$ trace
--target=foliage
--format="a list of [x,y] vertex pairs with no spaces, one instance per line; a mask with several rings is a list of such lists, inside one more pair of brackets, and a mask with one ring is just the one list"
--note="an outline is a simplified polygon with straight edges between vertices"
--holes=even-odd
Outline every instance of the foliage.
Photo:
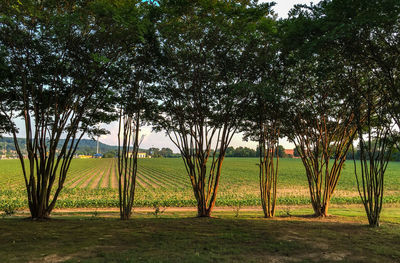
[[102,6],[102,12],[107,13],[107,16],[103,16],[102,25],[105,31],[110,33],[112,44],[119,48],[119,55],[111,71],[113,74],[110,83],[113,87],[117,95],[117,104],[119,121],[118,126],[118,149],[117,153],[118,161],[117,166],[119,197],[120,216],[122,220],[126,220],[130,218],[134,200],[136,187],[137,165],[139,146],[143,138],[140,138],[140,128],[150,117],[152,112],[154,112],[154,104],[149,96],[149,91],[148,87],[154,80],[157,75],[154,72],[153,60],[154,48],[154,38],[149,10],[148,5],[139,1],[122,1],[118,7],[108,5]]
[[[321,6],[326,15],[325,20],[335,21],[339,16],[346,21],[345,26],[341,23],[330,23],[331,37],[337,46],[341,46],[341,56],[346,67],[356,72],[352,87],[354,99],[355,118],[359,142],[359,157],[362,164],[360,170],[355,169],[359,193],[371,226],[379,226],[379,222],[384,190],[384,175],[397,138],[397,131],[394,127],[393,123],[399,127],[398,116],[399,81],[398,83],[399,59],[393,55],[393,48],[400,43],[398,33],[400,22],[398,18],[400,13],[400,4],[396,1],[375,2],[360,0],[347,4],[346,9],[357,9],[358,13],[345,11],[339,1],[324,2]],[[352,38],[357,33],[357,39]]]
[[[71,4],[48,1],[39,2],[21,1],[16,4],[3,4],[0,19],[0,44],[5,53],[7,71],[11,72],[2,82],[0,93],[1,100],[0,109],[11,127],[16,150],[21,163],[27,191],[29,207],[33,218],[47,218],[54,207],[65,180],[66,175],[77,146],[84,135],[105,134],[105,130],[94,127],[99,122],[109,123],[112,119],[111,92],[105,83],[108,77],[104,72],[109,65],[110,60],[100,32],[92,21],[93,13],[87,1]],[[30,164],[26,166],[23,160],[25,154],[18,143],[18,131],[15,125],[15,118],[23,118],[26,137],[26,153]],[[62,135],[65,139],[60,151],[56,150]],[[57,191],[52,191],[54,186]]]
[[[120,205],[126,208],[125,218],[129,217],[136,189],[145,196],[137,201],[139,205],[156,204],[160,198],[164,204],[197,205],[199,216],[209,216],[215,204],[229,205],[236,200],[241,204],[260,204],[255,197],[258,191],[247,177],[258,169],[263,208],[267,215],[273,215],[275,203],[307,203],[304,194],[276,196],[279,157],[285,156],[283,147],[279,145],[279,138],[286,135],[296,146],[294,155],[302,158],[306,177],[302,183],[308,188],[315,215],[326,216],[330,202],[356,202],[353,195],[333,197],[341,179],[348,188],[350,180],[342,175],[348,158],[354,159],[356,182],[371,225],[378,225],[382,203],[399,200],[397,194],[383,196],[384,186],[393,189],[393,185],[385,182],[389,160],[400,159],[400,55],[400,4],[398,0],[367,1],[323,0],[316,4],[298,5],[291,10],[289,18],[277,21],[271,9],[274,3],[259,3],[255,0],[216,1],[212,0],[162,0],[156,1],[94,0],[74,1],[0,1],[0,137],[6,133],[12,134],[12,139],[1,139],[5,147],[17,153],[22,170],[21,182],[6,173],[4,182],[0,183],[3,200],[2,207],[23,206],[26,200],[33,218],[46,218],[55,206],[98,205],[115,205],[115,188],[119,185]],[[83,137],[95,138],[108,132],[98,125],[110,122],[120,116],[119,128],[118,171],[112,158],[96,166],[78,169],[67,179],[73,157],[78,153],[93,154],[92,143]],[[175,154],[168,148],[146,150],[154,157],[181,157],[184,165],[176,175],[170,167],[159,168],[144,165],[138,161],[140,127],[151,122],[156,131],[165,131],[181,153]],[[236,168],[233,185],[223,186],[222,165],[227,156],[259,157],[259,167],[246,166],[248,172],[231,163]],[[258,142],[258,150],[229,147],[232,138],[237,131],[245,132],[245,138]],[[107,156],[114,157],[117,149],[109,146]],[[292,181],[283,177],[284,187],[292,186]],[[226,190],[221,199],[216,201],[219,190]],[[68,196],[57,205],[57,201],[62,194]],[[17,127],[17,121],[23,121],[23,127]],[[188,176],[191,184],[182,182]],[[76,196],[81,193],[83,197],[77,201]],[[25,138],[16,138],[25,132]],[[169,160],[177,165],[178,160]]]
[[331,198],[338,183],[346,156],[356,134],[356,127],[354,119],[354,109],[352,105],[354,99],[352,86],[348,83],[354,84],[353,80],[357,75],[351,68],[345,67],[339,50],[326,33],[331,21],[325,18],[322,2],[315,6],[299,6],[292,11],[291,16],[282,26],[282,52],[285,58],[285,69],[288,79],[286,83],[286,95],[290,104],[285,125],[285,135],[294,143],[306,169],[309,186],[311,200],[316,216],[326,216]]
[[161,149],[153,147],[152,147],[147,150],[144,151],[153,158],[157,158],[161,157],[166,158],[177,158],[181,157],[180,154],[173,153],[173,152],[170,148],[166,147],[161,148]]
[[[354,117],[359,141],[358,156],[362,163],[360,171],[355,164],[355,171],[358,189],[368,217],[370,225],[379,226],[379,216],[381,208],[384,189],[384,175],[390,156],[393,151],[397,132],[391,123],[399,124],[396,120],[396,112],[398,112],[399,85],[398,81],[399,63],[398,56],[393,56],[394,49],[399,42],[398,30],[400,23],[399,19],[400,7],[398,1],[384,1],[378,2],[359,0],[346,3],[340,0],[334,1],[321,1],[318,5],[309,8],[310,12],[299,13],[306,20],[312,16],[318,28],[313,29],[317,36],[311,45],[315,48],[322,44],[336,54],[331,61],[336,60],[337,69],[343,71],[341,79],[347,79],[346,90],[342,99],[349,102],[348,107],[352,112],[348,115]],[[333,77],[329,81],[336,81]],[[314,25],[310,21],[309,25]]]
[[165,130],[167,134],[180,151],[198,203],[198,216],[210,216],[212,210],[216,200],[218,186],[225,154],[233,135],[244,117],[244,107],[248,100],[246,89],[248,81],[249,66],[251,62],[248,58],[250,49],[254,44],[251,40],[251,35],[257,34],[256,28],[263,20],[269,11],[269,4],[263,4],[258,6],[248,1],[233,1],[229,2],[203,0],[199,1],[161,1],[160,6],[162,13],[161,21],[158,25],[162,47],[163,62],[160,67],[160,85],[156,87],[155,92],[160,102],[160,116],[155,122],[156,130]]
[[160,208],[160,204],[157,202],[153,204],[154,212],[152,214],[157,218],[162,214],[165,212],[166,208],[164,207],[165,208]]
[[5,205],[3,209],[5,214],[5,216],[10,216],[14,214],[15,214],[16,210],[16,208],[15,204],[10,203],[6,205]]

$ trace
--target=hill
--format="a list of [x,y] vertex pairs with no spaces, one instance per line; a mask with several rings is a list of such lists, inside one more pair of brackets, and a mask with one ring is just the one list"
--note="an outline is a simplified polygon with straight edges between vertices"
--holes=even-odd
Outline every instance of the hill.
[[[79,144],[77,150],[77,154],[93,154],[97,152],[97,141],[90,139],[82,139]],[[0,145],[1,153],[4,153],[5,148],[7,152],[7,154],[11,154],[15,151],[15,147],[14,142],[12,137],[4,137],[0,138]],[[101,153],[104,153],[112,151],[116,151],[118,148],[118,146],[114,146],[106,144],[100,142],[99,144],[99,148]],[[22,149],[26,149],[26,145],[25,138],[18,138],[18,142],[20,146]],[[62,148],[61,147],[65,141],[64,139],[61,139],[59,143],[58,148]]]

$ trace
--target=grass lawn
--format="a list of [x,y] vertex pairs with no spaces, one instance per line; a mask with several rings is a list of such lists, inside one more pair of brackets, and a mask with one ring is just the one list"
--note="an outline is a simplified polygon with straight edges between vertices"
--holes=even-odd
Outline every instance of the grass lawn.
[[48,221],[34,222],[27,219],[26,213],[0,219],[0,262],[53,262],[57,261],[80,262],[298,262],[400,262],[400,207],[385,207],[382,216],[382,226],[378,228],[368,228],[363,208],[355,205],[333,207],[330,211],[332,215],[324,220],[306,216],[312,213],[310,208],[297,206],[282,208],[278,211],[278,216],[273,219],[262,218],[262,212],[258,209],[241,209],[237,218],[235,211],[227,208],[216,210],[212,218],[194,218],[195,212],[189,209],[169,209],[157,217],[150,211],[138,210],[130,221],[119,221],[117,211],[72,211],[55,212],[52,219]]

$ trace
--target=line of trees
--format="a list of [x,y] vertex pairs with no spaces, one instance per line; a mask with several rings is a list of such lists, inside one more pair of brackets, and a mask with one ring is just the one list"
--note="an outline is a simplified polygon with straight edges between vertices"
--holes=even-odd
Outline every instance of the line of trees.
[[[0,11],[0,132],[12,134],[16,150],[21,160],[32,218],[45,218],[49,216],[63,187],[71,161],[83,136],[95,137],[108,132],[99,128],[98,124],[119,120],[119,140],[118,160],[121,218],[128,219],[134,202],[137,155],[141,140],[140,127],[150,123],[156,131],[164,131],[179,150],[196,198],[199,217],[209,217],[215,204],[224,158],[231,154],[230,142],[236,132],[244,132],[244,138],[258,142],[260,189],[265,217],[274,216],[280,153],[279,139],[285,136],[294,144],[306,170],[312,206],[316,216],[326,216],[345,161],[356,147],[359,153],[352,156],[361,160],[361,170],[354,164],[359,192],[371,225],[378,226],[383,194],[384,172],[392,155],[398,147],[400,117],[399,52],[400,5],[397,0],[367,1],[322,0],[317,5],[295,5],[287,19],[278,20],[272,9],[274,3],[260,3],[254,0],[221,1],[201,0],[116,1],[112,0],[58,1],[27,1],[14,2],[2,1]],[[28,154],[28,163],[24,162],[18,138],[17,119],[22,119],[26,136],[25,149]],[[64,138],[60,153],[56,148]]]
[[[233,147],[231,146],[227,148],[225,157],[259,157],[259,148],[253,149],[253,148],[238,146],[240,147]],[[174,153],[172,149],[166,147],[160,148],[152,147],[148,149],[139,149],[139,152],[145,153],[153,158],[180,158],[180,153]],[[79,144],[76,153],[78,155],[94,155],[97,150],[97,143],[95,140],[87,139],[82,139]],[[0,153],[4,152],[5,148],[7,156],[13,156],[13,152],[15,151],[15,146],[12,137],[2,137],[0,140]],[[114,158],[117,156],[118,146],[112,146],[100,142],[100,151],[103,155],[104,158]],[[295,148],[293,154],[288,154],[284,151],[287,150],[280,144],[277,149],[279,158],[286,158],[299,157],[298,150]],[[353,149],[353,146],[348,152],[346,158],[348,160],[354,160],[352,159],[360,160],[360,147],[357,142],[357,147]],[[393,161],[400,161],[400,150],[394,147],[390,160]],[[18,142],[25,155],[27,153],[23,150],[26,148],[24,138],[18,138]],[[64,140],[61,139],[57,149],[60,150]]]

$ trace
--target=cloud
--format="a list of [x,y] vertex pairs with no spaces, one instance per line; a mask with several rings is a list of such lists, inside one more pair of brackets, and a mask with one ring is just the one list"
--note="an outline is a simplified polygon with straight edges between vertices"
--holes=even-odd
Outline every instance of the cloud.
[[[308,0],[276,0],[274,1],[276,4],[273,8],[273,9],[278,15],[278,17],[285,18],[287,18],[289,10],[296,4],[308,4],[312,2]],[[272,1],[261,0],[260,3],[265,2],[272,2]]]

